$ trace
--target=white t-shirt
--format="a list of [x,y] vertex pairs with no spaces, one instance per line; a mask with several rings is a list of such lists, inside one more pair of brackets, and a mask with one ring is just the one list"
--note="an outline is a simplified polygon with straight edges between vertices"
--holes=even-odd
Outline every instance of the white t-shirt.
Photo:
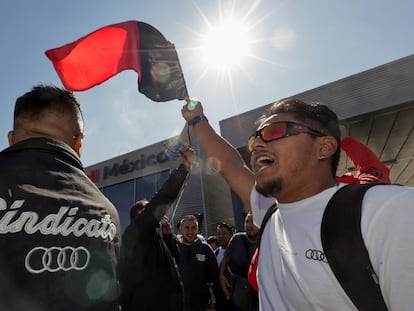
[[[258,273],[260,309],[264,311],[303,310],[357,310],[336,279],[324,257],[320,235],[321,221],[325,207],[333,194],[345,184],[340,184],[299,202],[278,205],[278,209],[269,221],[263,233],[260,250]],[[363,200],[361,225],[362,233],[373,267],[379,278],[383,296],[389,310],[414,310],[414,188],[391,185],[385,186],[378,185],[368,190]],[[263,197],[253,189],[251,197],[253,220],[260,225],[267,209],[275,201]],[[352,257],[352,253],[343,255]]]
[[225,248],[224,250],[221,246],[216,250],[217,252],[217,253],[216,257],[219,267],[224,256],[225,250]]

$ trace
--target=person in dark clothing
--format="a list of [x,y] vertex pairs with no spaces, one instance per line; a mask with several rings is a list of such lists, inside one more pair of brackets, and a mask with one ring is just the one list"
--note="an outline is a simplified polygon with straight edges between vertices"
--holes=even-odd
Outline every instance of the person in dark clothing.
[[[157,311],[161,310],[170,311],[182,311],[184,307],[183,285],[176,262],[179,256],[177,242],[170,229],[166,234],[165,229],[170,227],[164,216],[168,209],[178,196],[188,175],[194,155],[194,150],[190,148],[182,152],[183,163],[177,169],[173,171],[168,179],[150,201],[145,200],[137,201],[132,208],[131,223],[124,231],[119,268],[120,282],[122,290],[120,302],[123,311],[136,310]],[[160,222],[164,224],[163,237],[159,234]]]
[[207,242],[215,253],[216,253],[216,251],[219,246],[217,237],[214,235],[212,235],[207,238]]
[[[198,222],[196,217],[192,215],[187,215],[180,222],[180,232],[182,236],[182,240],[179,245],[180,249],[179,270],[182,277],[185,291],[185,311],[201,311],[215,309],[214,300],[217,295],[218,278],[219,272],[216,258],[214,253],[210,246],[206,243],[201,241],[197,236],[198,230]],[[212,286],[213,291],[213,295],[211,295],[210,286]]]
[[215,251],[215,253],[219,267],[224,255],[224,254],[229,242],[234,233],[234,227],[229,224],[225,222],[222,222],[217,225],[216,232],[216,234],[219,246]]
[[[219,246],[215,251],[216,258],[219,266],[220,267],[221,262],[224,257],[225,252],[230,240],[234,233],[234,227],[226,222],[222,222],[217,224],[216,230],[216,234]],[[222,286],[218,286],[218,293],[216,298],[218,307],[218,311],[233,311],[235,307],[233,303],[230,299],[227,299],[221,287]]]
[[173,234],[172,230],[172,226],[170,222],[168,216],[164,215],[162,220],[161,221],[161,229],[162,239],[166,245],[177,265],[177,270],[178,268],[179,256],[179,251],[178,240],[177,236]]
[[80,159],[83,134],[83,119],[79,104],[71,92],[52,86],[39,85],[16,100],[13,129],[8,135],[10,146],[0,153],[0,274],[1,310],[14,310],[52,311],[57,310],[108,311],[119,310],[118,301],[116,267],[119,255],[121,239],[119,217],[116,209],[90,180],[85,173]]
[[[227,247],[222,261],[220,267],[220,280],[222,289],[227,299],[233,299],[231,293],[232,292],[231,283],[227,274],[229,270],[233,274],[247,279],[248,275],[248,270],[250,265],[250,261],[259,243],[259,238],[260,228],[253,223],[253,218],[251,212],[246,214],[244,227],[246,232],[239,232],[233,235]],[[249,311],[258,310],[258,299],[256,294],[252,289],[251,294]],[[239,310],[235,305],[232,310]],[[236,305],[237,305],[237,301],[233,301]]]

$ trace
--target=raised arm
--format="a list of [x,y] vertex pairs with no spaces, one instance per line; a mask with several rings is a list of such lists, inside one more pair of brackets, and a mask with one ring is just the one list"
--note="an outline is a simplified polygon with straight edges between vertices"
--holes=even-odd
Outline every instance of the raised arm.
[[194,150],[190,149],[181,152],[180,158],[182,162],[177,169],[173,170],[168,179],[164,183],[161,188],[152,198],[148,204],[157,222],[163,217],[170,206],[177,198],[186,180],[187,176],[192,164],[194,157]]
[[222,136],[218,135],[205,118],[201,118],[204,116],[202,104],[198,103],[194,110],[188,110],[186,104],[181,110],[183,117],[188,123],[190,130],[198,136],[202,148],[213,165],[216,170],[220,173],[232,189],[239,197],[246,208],[250,211],[250,192],[254,185],[254,176],[252,172],[246,165],[238,151],[227,141]]

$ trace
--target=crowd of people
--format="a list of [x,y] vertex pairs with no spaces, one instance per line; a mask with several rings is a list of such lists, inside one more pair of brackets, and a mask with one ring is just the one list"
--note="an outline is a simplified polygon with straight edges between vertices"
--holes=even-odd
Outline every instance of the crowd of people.
[[[201,103],[189,110],[185,104],[180,112],[197,138],[206,156],[215,159],[216,168],[243,203],[246,211],[244,231],[237,233],[232,225],[224,222],[217,224],[215,235],[204,239],[200,234],[199,219],[195,214],[182,217],[175,235],[166,213],[185,186],[196,151],[189,146],[179,151],[180,163],[151,200],[140,200],[131,207],[129,225],[122,234],[117,209],[87,177],[80,159],[84,134],[83,116],[79,103],[71,92],[52,86],[38,85],[17,99],[15,104],[13,130],[8,133],[9,147],[0,152],[0,259],[2,306],[5,310],[100,310],[264,311],[277,310],[356,310],[357,302],[343,287],[332,266],[326,259],[321,239],[321,226],[328,201],[347,184],[364,184],[379,183],[366,192],[356,224],[362,235],[372,268],[369,272],[378,287],[385,310],[411,310],[414,300],[410,292],[414,285],[414,277],[411,272],[414,250],[414,213],[411,208],[414,192],[412,188],[390,184],[389,170],[368,147],[341,132],[337,116],[328,106],[317,103],[307,103],[297,99],[285,99],[274,104],[251,126],[255,130],[247,142],[251,157],[250,169],[236,150],[210,126]],[[354,163],[357,174],[336,175],[341,148]],[[248,279],[252,283],[244,286],[246,291],[236,292],[237,287]],[[341,248],[334,245],[342,257],[349,260],[354,254],[341,254]]]

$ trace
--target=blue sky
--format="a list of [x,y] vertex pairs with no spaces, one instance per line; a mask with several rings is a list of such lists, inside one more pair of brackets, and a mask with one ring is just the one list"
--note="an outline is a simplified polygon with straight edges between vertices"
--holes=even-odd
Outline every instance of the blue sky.
[[[90,0],[55,1],[47,0],[16,0],[0,2],[1,43],[0,48],[1,69],[0,74],[0,149],[7,148],[7,132],[12,128],[12,117],[15,99],[38,83],[62,85],[51,63],[43,53],[47,50],[73,41],[103,26],[129,20],[135,20],[149,23],[163,33],[167,39],[175,44],[186,80],[190,95],[201,100],[211,124],[218,130],[218,121],[272,102],[360,72],[414,53],[414,2],[410,0],[355,0],[343,1],[321,0],[265,0],[259,1],[237,0],[220,1],[214,0],[124,0],[120,1]],[[176,100],[164,103],[152,102],[137,91],[137,74],[132,71],[125,71],[87,91],[74,93],[80,101],[84,113],[86,134],[82,158],[85,167],[163,140],[179,133],[184,125],[180,112],[183,103]],[[224,73],[213,66],[205,64],[201,38],[207,34],[209,29],[228,19],[231,14],[233,22],[241,22],[248,28],[250,51],[244,59]]]

